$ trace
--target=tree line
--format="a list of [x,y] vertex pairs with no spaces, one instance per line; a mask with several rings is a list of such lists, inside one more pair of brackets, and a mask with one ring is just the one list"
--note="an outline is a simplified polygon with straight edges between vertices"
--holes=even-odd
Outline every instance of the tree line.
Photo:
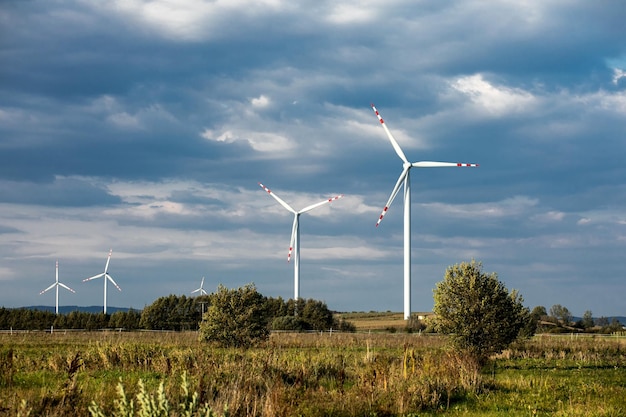
[[[15,309],[0,307],[0,329],[29,330],[72,329],[94,330],[103,329],[148,330],[168,330],[173,331],[198,330],[204,314],[208,313],[220,291],[216,293],[194,297],[171,295],[159,298],[142,310],[119,311],[109,314],[76,311],[58,315],[53,312],[23,308]],[[344,331],[354,331],[354,326],[342,320],[337,320],[324,302],[312,299],[285,300],[280,297],[276,298],[261,296],[259,300],[263,314],[269,330],[285,330],[298,331],[334,329]]]
[[592,310],[586,310],[581,318],[576,320],[568,308],[559,304],[555,304],[548,310],[543,306],[537,306],[531,311],[531,316],[536,324],[536,332],[541,333],[560,333],[577,331],[581,332],[607,334],[618,332],[623,330],[623,326],[616,317],[610,319],[603,316],[594,319]]

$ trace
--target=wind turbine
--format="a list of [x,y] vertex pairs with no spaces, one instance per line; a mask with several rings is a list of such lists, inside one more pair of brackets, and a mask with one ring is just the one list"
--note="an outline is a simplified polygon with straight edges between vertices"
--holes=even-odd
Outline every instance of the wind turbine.
[[69,287],[59,281],[58,262],[57,260],[56,263],[56,274],[55,283],[54,283],[44,290],[40,292],[40,295],[44,294],[44,293],[53,288],[56,287],[56,298],[55,311],[58,316],[59,312],[59,286],[60,286],[72,292],[73,293],[75,293],[75,291]]
[[202,277],[201,284],[199,288],[191,292],[192,294],[198,292],[201,294],[199,295],[205,295],[209,294],[203,289],[204,279],[206,278]]
[[82,281],[84,282],[92,280],[103,277],[104,283],[104,300],[103,311],[105,315],[107,312],[107,281],[110,280],[121,293],[121,289],[113,279],[108,273],[108,268],[110,261],[112,253],[112,249],[111,248],[105,265],[104,272],[85,279]]
[[325,204],[330,203],[344,196],[343,194],[329,198],[326,200],[308,206],[299,211],[294,210],[293,208],[281,199],[268,188],[259,182],[260,187],[270,194],[275,200],[294,215],[291,238],[290,243],[287,262],[290,262],[292,251],[294,252],[294,301],[299,300],[300,264],[300,240],[299,219],[300,215]]
[[464,163],[439,162],[429,161],[409,162],[399,145],[387,127],[383,119],[374,105],[371,106],[385,131],[395,151],[403,163],[403,169],[380,216],[376,224],[376,228],[381,222],[389,207],[398,193],[401,185],[404,185],[404,319],[409,320],[411,313],[411,208],[410,185],[410,168],[460,167],[478,167],[478,164]]

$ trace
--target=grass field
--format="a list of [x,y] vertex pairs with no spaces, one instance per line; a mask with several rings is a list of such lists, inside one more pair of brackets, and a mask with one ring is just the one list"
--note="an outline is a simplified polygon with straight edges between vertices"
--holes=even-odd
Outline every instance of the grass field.
[[403,317],[403,313],[383,312],[372,312],[368,313],[343,313],[338,315],[338,318],[344,319],[354,324],[355,324],[357,331],[384,331],[393,328],[400,331],[406,327],[406,323]]
[[[248,350],[218,349],[198,342],[196,333],[101,332],[83,333],[37,333],[0,334],[0,415],[62,416],[77,415],[94,415],[138,415],[154,405],[154,415],[208,415],[206,405],[220,416],[226,407],[230,416],[604,416],[626,416],[626,338],[540,336],[516,345],[494,358],[487,367],[480,369],[461,355],[448,349],[445,337],[418,334],[366,332],[351,334],[274,334],[264,346]],[[129,413],[131,402],[135,414]]]

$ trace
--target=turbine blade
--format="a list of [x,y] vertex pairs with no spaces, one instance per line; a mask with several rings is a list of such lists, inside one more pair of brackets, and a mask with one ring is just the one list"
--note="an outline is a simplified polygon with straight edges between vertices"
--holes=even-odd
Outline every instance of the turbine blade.
[[117,289],[121,292],[122,291],[121,289],[113,279],[110,275],[106,274],[105,277],[105,279],[109,279],[109,281],[113,283]]
[[106,274],[108,270],[108,268],[110,261],[112,253],[112,249],[111,248],[105,265],[104,273]]
[[411,164],[411,166],[419,168],[447,167],[478,167],[480,164],[468,163],[459,163],[447,162],[425,161],[416,162]]
[[95,275],[91,277],[84,279],[83,282],[84,282],[95,279],[99,278],[105,275],[105,273],[102,273]]
[[59,282],[58,285],[72,292],[73,293],[75,293],[75,291],[69,287],[64,284]]
[[385,131],[393,147],[397,154],[404,163],[408,163],[409,162],[399,145],[387,127],[383,119],[374,105],[375,104],[371,104],[371,106],[379,120]]
[[202,289],[201,289],[200,293],[202,294],[200,295],[206,295],[208,294],[206,290]]
[[262,188],[276,200],[280,204],[289,211],[293,213],[297,212],[289,205],[281,199],[268,188],[261,183],[259,182],[260,187]]
[[201,284],[201,286],[197,289],[191,292],[192,294],[198,292],[201,294],[204,292],[206,293],[206,291],[204,291],[203,286],[205,277],[202,277]]
[[321,202],[308,206],[303,209],[299,211],[300,214],[305,213],[315,208],[325,204],[330,203],[339,199],[343,197],[344,196],[342,193],[341,195],[335,196]]
[[402,184],[406,178],[410,169],[411,165],[407,165],[404,169],[398,179],[386,204],[376,224],[376,228],[380,224],[387,212],[387,211],[398,193]]
[[292,228],[292,232],[290,240],[288,256],[287,262],[289,263],[290,261],[294,245],[296,234],[297,229],[298,227],[299,215],[295,214]]
[[54,283],[44,290],[40,292],[40,295],[44,294],[44,293],[53,288],[58,284],[56,282]]

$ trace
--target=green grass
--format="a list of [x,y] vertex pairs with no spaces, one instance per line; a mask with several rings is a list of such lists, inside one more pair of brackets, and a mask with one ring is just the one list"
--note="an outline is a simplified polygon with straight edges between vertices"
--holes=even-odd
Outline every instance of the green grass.
[[[496,357],[482,371],[462,355],[447,349],[446,337],[380,333],[332,334],[273,334],[265,346],[246,350],[217,348],[198,342],[196,333],[95,333],[28,333],[0,336],[0,415],[89,415],[89,406],[95,403],[101,415],[113,415],[120,400],[120,387],[137,408],[141,398],[167,399],[171,415],[182,415],[181,406],[192,404],[192,394],[197,393],[192,415],[206,415],[200,411],[228,409],[231,416],[410,416],[626,416],[626,338],[540,337],[515,345]],[[182,391],[183,374],[187,380],[188,395]]]

